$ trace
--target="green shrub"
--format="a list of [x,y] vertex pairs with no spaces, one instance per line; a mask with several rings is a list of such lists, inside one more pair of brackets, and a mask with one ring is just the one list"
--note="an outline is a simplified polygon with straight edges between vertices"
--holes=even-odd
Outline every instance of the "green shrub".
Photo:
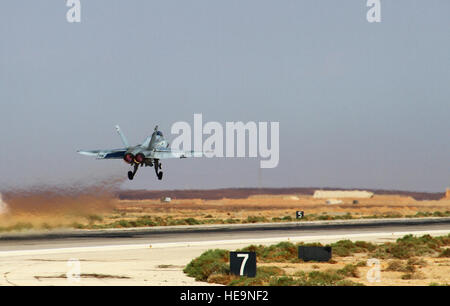
[[387,271],[404,272],[405,270],[405,266],[401,260],[393,260],[389,262],[387,267],[386,270]]
[[410,258],[409,260],[408,258],[407,264],[410,265],[417,265],[423,267],[427,265],[427,262],[425,260],[416,258]]
[[271,278],[269,282],[269,286],[293,286],[297,284],[297,282],[291,277],[286,276],[283,276],[279,277]]
[[359,276],[358,270],[356,265],[348,264],[343,268],[341,269],[336,271],[337,274],[347,277],[353,277],[358,278]]
[[71,228],[72,227],[76,229],[83,229],[84,227],[85,226],[79,223],[75,222],[71,224]]
[[157,224],[150,219],[148,218],[141,218],[136,221],[136,226],[139,227],[150,226],[154,226]]
[[186,218],[188,219],[184,219],[184,222],[188,225],[197,225],[202,223],[194,218]]
[[230,224],[240,223],[240,220],[238,219],[229,218],[223,221],[225,222],[223,223]]
[[328,271],[324,272],[318,271],[313,271],[308,273],[308,278],[305,284],[303,285],[312,286],[330,286],[336,284],[337,281],[343,280],[344,277],[338,274],[334,271]]
[[261,216],[248,216],[245,222],[248,223],[255,223],[264,222],[268,222],[268,221],[265,217]]
[[355,282],[348,280],[340,280],[342,281],[338,281],[334,284],[337,286],[365,286],[365,285],[361,283]]
[[415,237],[412,235],[407,235],[403,237],[398,239],[397,239],[396,243],[386,243],[379,246],[372,256],[385,259],[390,258],[407,259],[414,256],[422,256],[432,254],[439,250],[445,241],[444,239],[433,238],[429,235],[425,235],[421,237]]
[[406,264],[404,263],[400,260],[393,260],[389,262],[387,267],[386,270],[387,271],[403,272],[414,273],[416,270],[414,264],[415,261],[413,260],[408,260],[408,262]]
[[450,248],[446,248],[448,249],[444,249],[439,255],[440,258],[444,258],[442,257],[449,258],[450,256]]
[[413,279],[413,274],[411,273],[407,273],[401,276],[401,279],[405,280],[409,280]]
[[269,284],[273,282],[273,285],[276,285],[277,279],[284,276],[284,271],[278,267],[270,266],[257,267],[256,277],[252,278],[232,276],[230,279],[229,284],[231,286],[248,286],[265,285]]
[[26,223],[20,222],[7,228],[8,231],[16,231],[29,230],[33,228],[33,225],[30,223]]
[[52,225],[51,227],[48,223],[42,223],[40,227],[43,229],[48,230],[52,229]]
[[331,245],[333,254],[337,255],[338,256],[349,256],[355,253],[369,252],[374,250],[376,249],[376,245],[370,244],[372,243],[366,242],[358,241],[354,243],[352,241],[348,240],[341,240],[337,242],[332,244]]
[[91,223],[99,222],[103,221],[103,217],[102,217],[98,215],[88,215],[87,217],[88,221],[91,225]]
[[293,218],[292,217],[288,215],[289,216],[285,216],[281,219],[284,221],[292,221]]
[[193,260],[187,265],[183,271],[189,276],[194,278],[198,281],[206,281],[210,275],[215,274],[229,274],[229,267],[228,263],[229,259],[229,252],[225,250],[219,249],[214,250],[209,250],[205,252],[198,257]]
[[258,245],[258,246],[252,245],[248,247],[244,248],[239,251],[247,252],[252,251],[256,252],[257,257],[259,261],[264,262],[298,262],[298,250],[297,246],[290,242],[281,242],[275,245],[267,246]]

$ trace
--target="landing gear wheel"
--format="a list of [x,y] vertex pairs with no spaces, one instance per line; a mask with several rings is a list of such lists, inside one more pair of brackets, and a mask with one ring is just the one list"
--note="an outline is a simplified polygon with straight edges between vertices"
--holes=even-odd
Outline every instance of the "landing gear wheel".
[[158,175],[157,174],[159,180],[162,180],[163,174],[163,172],[159,172]]
[[138,169],[139,165],[140,164],[134,164],[134,168],[133,171],[129,171],[128,174],[128,176],[129,180],[133,180],[134,177]]

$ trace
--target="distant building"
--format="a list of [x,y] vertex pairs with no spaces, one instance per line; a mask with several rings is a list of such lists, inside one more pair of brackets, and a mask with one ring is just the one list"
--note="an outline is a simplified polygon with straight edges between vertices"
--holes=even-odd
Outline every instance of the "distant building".
[[169,197],[162,197],[161,200],[161,202],[170,203],[171,202],[171,198]]
[[327,201],[326,199],[326,204],[334,205],[337,204],[342,204],[343,202],[342,200],[334,199],[328,199]]
[[450,188],[448,188],[446,189],[446,193],[445,197],[446,199],[450,199]]
[[2,199],[2,195],[0,192],[0,215],[8,212],[8,208],[6,203],[5,202],[4,203]]
[[316,190],[314,193],[313,198],[318,199],[327,199],[348,198],[369,198],[373,197],[374,193],[366,191],[353,190],[351,191],[346,191],[320,190]]
[[297,196],[288,196],[283,198],[286,200],[295,200],[295,201],[299,200],[299,197]]

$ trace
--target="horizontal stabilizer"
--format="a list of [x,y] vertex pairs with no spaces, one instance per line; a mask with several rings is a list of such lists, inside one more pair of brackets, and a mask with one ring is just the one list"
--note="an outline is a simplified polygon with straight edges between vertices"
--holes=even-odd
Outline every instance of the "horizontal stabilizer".
[[87,156],[92,156],[97,158],[98,159],[122,159],[124,156],[127,150],[125,149],[116,149],[112,150],[92,150],[88,151],[82,150],[77,151],[79,154]]
[[84,151],[80,150],[76,152],[80,154],[82,155],[89,156],[97,156],[99,152],[100,151]]
[[161,149],[155,151],[151,153],[151,158],[158,159],[182,158],[201,157],[203,156],[203,152],[191,151],[180,151],[169,149]]

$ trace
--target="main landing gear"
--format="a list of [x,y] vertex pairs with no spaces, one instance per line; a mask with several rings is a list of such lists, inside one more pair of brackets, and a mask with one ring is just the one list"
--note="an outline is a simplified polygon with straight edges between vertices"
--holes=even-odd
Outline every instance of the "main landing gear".
[[134,164],[134,169],[133,171],[129,171],[128,174],[128,176],[129,180],[133,180],[134,176],[136,173],[138,169],[139,165],[140,164]]
[[159,160],[154,160],[154,164],[155,172],[159,180],[162,180],[163,174],[163,172],[158,170],[162,169],[161,168],[161,162],[160,164]]
[[[164,172],[160,171],[162,167],[160,162],[158,161],[160,160],[154,160],[153,163],[146,163],[145,166],[154,166],[155,172],[159,180],[162,180],[163,174],[163,173]],[[133,171],[129,171],[128,174],[128,179],[132,181],[140,165],[143,166],[145,165],[143,164],[138,164],[136,163],[135,162]]]

